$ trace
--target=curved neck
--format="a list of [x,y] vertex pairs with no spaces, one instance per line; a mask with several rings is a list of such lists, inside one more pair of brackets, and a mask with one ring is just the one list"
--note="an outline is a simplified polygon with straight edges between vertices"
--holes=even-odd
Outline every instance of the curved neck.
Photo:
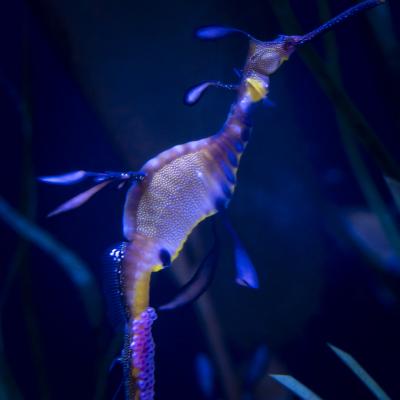
[[243,80],[239,88],[237,97],[236,101],[232,105],[229,114],[224,125],[228,126],[239,123],[239,124],[250,125],[250,112],[254,103],[246,89],[246,84],[244,80]]
[[268,92],[268,82],[264,79],[253,76],[244,76],[238,88],[238,92],[236,100],[231,107],[228,116],[222,129],[218,134],[218,136],[228,137],[235,140],[239,139],[243,142],[247,142],[249,130],[252,125],[250,115],[253,105],[267,96]]
[[245,146],[249,138],[250,129],[252,126],[250,115],[251,110],[255,102],[251,92],[249,89],[249,85],[246,78],[243,78],[239,86],[237,98],[231,106],[228,116],[222,128],[215,136],[220,138],[224,138],[228,139],[234,143],[241,143]]

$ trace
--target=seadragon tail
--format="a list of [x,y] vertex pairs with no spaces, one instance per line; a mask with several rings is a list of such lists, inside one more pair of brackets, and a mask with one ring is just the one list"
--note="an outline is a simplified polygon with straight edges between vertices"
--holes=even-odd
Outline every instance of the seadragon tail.
[[155,381],[154,376],[154,358],[155,346],[151,331],[152,325],[157,316],[156,312],[151,306],[146,309],[132,320],[128,321],[123,358],[125,362],[125,391],[127,400],[152,400],[154,397],[154,385]]

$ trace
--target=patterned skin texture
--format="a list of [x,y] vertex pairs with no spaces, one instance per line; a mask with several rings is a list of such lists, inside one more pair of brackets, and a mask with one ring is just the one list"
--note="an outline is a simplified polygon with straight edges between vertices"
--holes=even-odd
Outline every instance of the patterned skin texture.
[[[132,338],[129,344],[131,363],[136,366],[133,372],[136,379],[135,381],[137,389],[136,392],[136,399],[145,400],[152,400],[154,396],[154,353],[155,347],[151,332],[151,327],[154,321],[157,317],[155,310],[149,307],[139,315],[131,324],[130,328]],[[127,396],[130,396],[129,391]]]
[[237,168],[248,137],[248,128],[242,121],[235,118],[235,122],[231,120],[228,127],[220,133],[208,138],[178,146],[164,152],[145,164],[142,170],[146,173],[146,177],[142,183],[131,188],[127,196],[124,220],[125,236],[131,242],[125,259],[129,258],[129,265],[135,261],[135,271],[157,270],[163,267],[160,252],[165,251],[169,254],[172,261],[176,258],[190,233],[199,222],[218,211],[218,207],[228,204],[235,187]]
[[[147,162],[141,170],[147,175],[141,184],[132,186],[127,195],[124,217],[124,233],[128,242],[122,262],[121,282],[125,299],[125,304],[131,317],[128,326],[136,326],[149,309],[149,286],[151,273],[160,269],[172,262],[178,255],[191,232],[198,223],[217,212],[220,207],[226,207],[234,191],[238,166],[243,151],[249,138],[249,126],[244,122],[247,111],[252,102],[248,92],[233,108],[222,132],[208,138],[173,147]],[[134,355],[134,346],[126,349],[125,357],[131,364],[126,366],[126,391],[128,399],[150,399],[153,392],[150,384],[154,381],[151,363],[148,357],[145,371]],[[152,343],[151,331],[145,329],[134,332],[130,329],[127,339],[129,343]]]
[[[244,69],[244,75],[238,90],[238,97],[231,110],[223,129],[217,134],[207,138],[177,146],[163,152],[146,163],[141,170],[146,175],[143,181],[131,187],[127,194],[123,220],[124,234],[128,242],[122,264],[122,273],[121,280],[126,306],[131,316],[128,326],[134,326],[149,310],[149,294],[150,274],[168,265],[178,256],[186,240],[197,224],[227,206],[235,188],[237,171],[241,156],[249,139],[250,131],[248,117],[251,106],[267,96],[269,80],[268,73],[272,73],[288,58],[292,51],[285,51],[286,39],[267,44],[260,42],[251,43],[248,60]],[[132,348],[128,348],[125,357],[131,361],[126,387],[128,399],[147,399],[152,390],[147,384],[145,394],[139,383],[141,379],[153,383],[153,376],[144,376],[151,368],[143,372],[132,354]],[[128,342],[152,343],[150,330],[144,330],[134,334],[131,330],[127,337]]]
[[[147,162],[141,171],[145,176],[133,173],[113,174],[97,174],[80,171],[56,177],[45,177],[44,181],[49,183],[68,184],[76,183],[83,177],[97,177],[105,181],[80,194],[58,208],[51,215],[77,208],[88,200],[105,185],[116,179],[122,182],[135,177],[140,183],[133,185],[128,192],[125,205],[123,222],[124,234],[127,242],[118,258],[121,258],[120,286],[127,315],[126,341],[123,353],[127,400],[149,400],[153,399],[154,369],[153,359],[154,345],[151,335],[151,325],[155,318],[155,312],[149,305],[149,289],[151,273],[169,265],[178,255],[191,232],[198,223],[227,206],[235,188],[237,170],[241,156],[249,138],[248,114],[252,104],[264,99],[268,95],[269,77],[287,60],[297,47],[304,44],[352,16],[383,3],[385,0],[365,0],[313,31],[303,36],[280,36],[274,41],[262,42],[246,34],[250,39],[250,46],[241,81],[237,88],[238,97],[221,132],[208,138],[173,147]],[[208,38],[217,38],[239,30],[214,27],[205,31]],[[232,88],[236,85],[223,85],[210,82],[198,86],[193,97],[195,101],[209,85]]]

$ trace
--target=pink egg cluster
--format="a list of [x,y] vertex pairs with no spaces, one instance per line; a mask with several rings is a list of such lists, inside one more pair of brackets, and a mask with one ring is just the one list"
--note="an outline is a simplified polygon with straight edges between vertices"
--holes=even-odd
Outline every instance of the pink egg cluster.
[[137,390],[139,391],[139,396],[140,400],[151,400],[154,396],[154,355],[155,347],[151,332],[151,327],[154,321],[157,317],[155,310],[149,307],[139,315],[132,323],[132,341],[130,345],[132,361],[134,368],[137,372],[136,379]]

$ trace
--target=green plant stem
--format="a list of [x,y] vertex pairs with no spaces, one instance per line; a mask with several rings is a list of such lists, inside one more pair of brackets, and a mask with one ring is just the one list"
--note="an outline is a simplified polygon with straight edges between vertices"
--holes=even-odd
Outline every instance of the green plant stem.
[[22,237],[37,246],[56,260],[79,289],[92,324],[97,327],[100,323],[101,312],[100,305],[100,291],[93,275],[84,262],[62,244],[56,240],[48,233],[28,220],[18,213],[0,196],[0,217],[5,222]]

